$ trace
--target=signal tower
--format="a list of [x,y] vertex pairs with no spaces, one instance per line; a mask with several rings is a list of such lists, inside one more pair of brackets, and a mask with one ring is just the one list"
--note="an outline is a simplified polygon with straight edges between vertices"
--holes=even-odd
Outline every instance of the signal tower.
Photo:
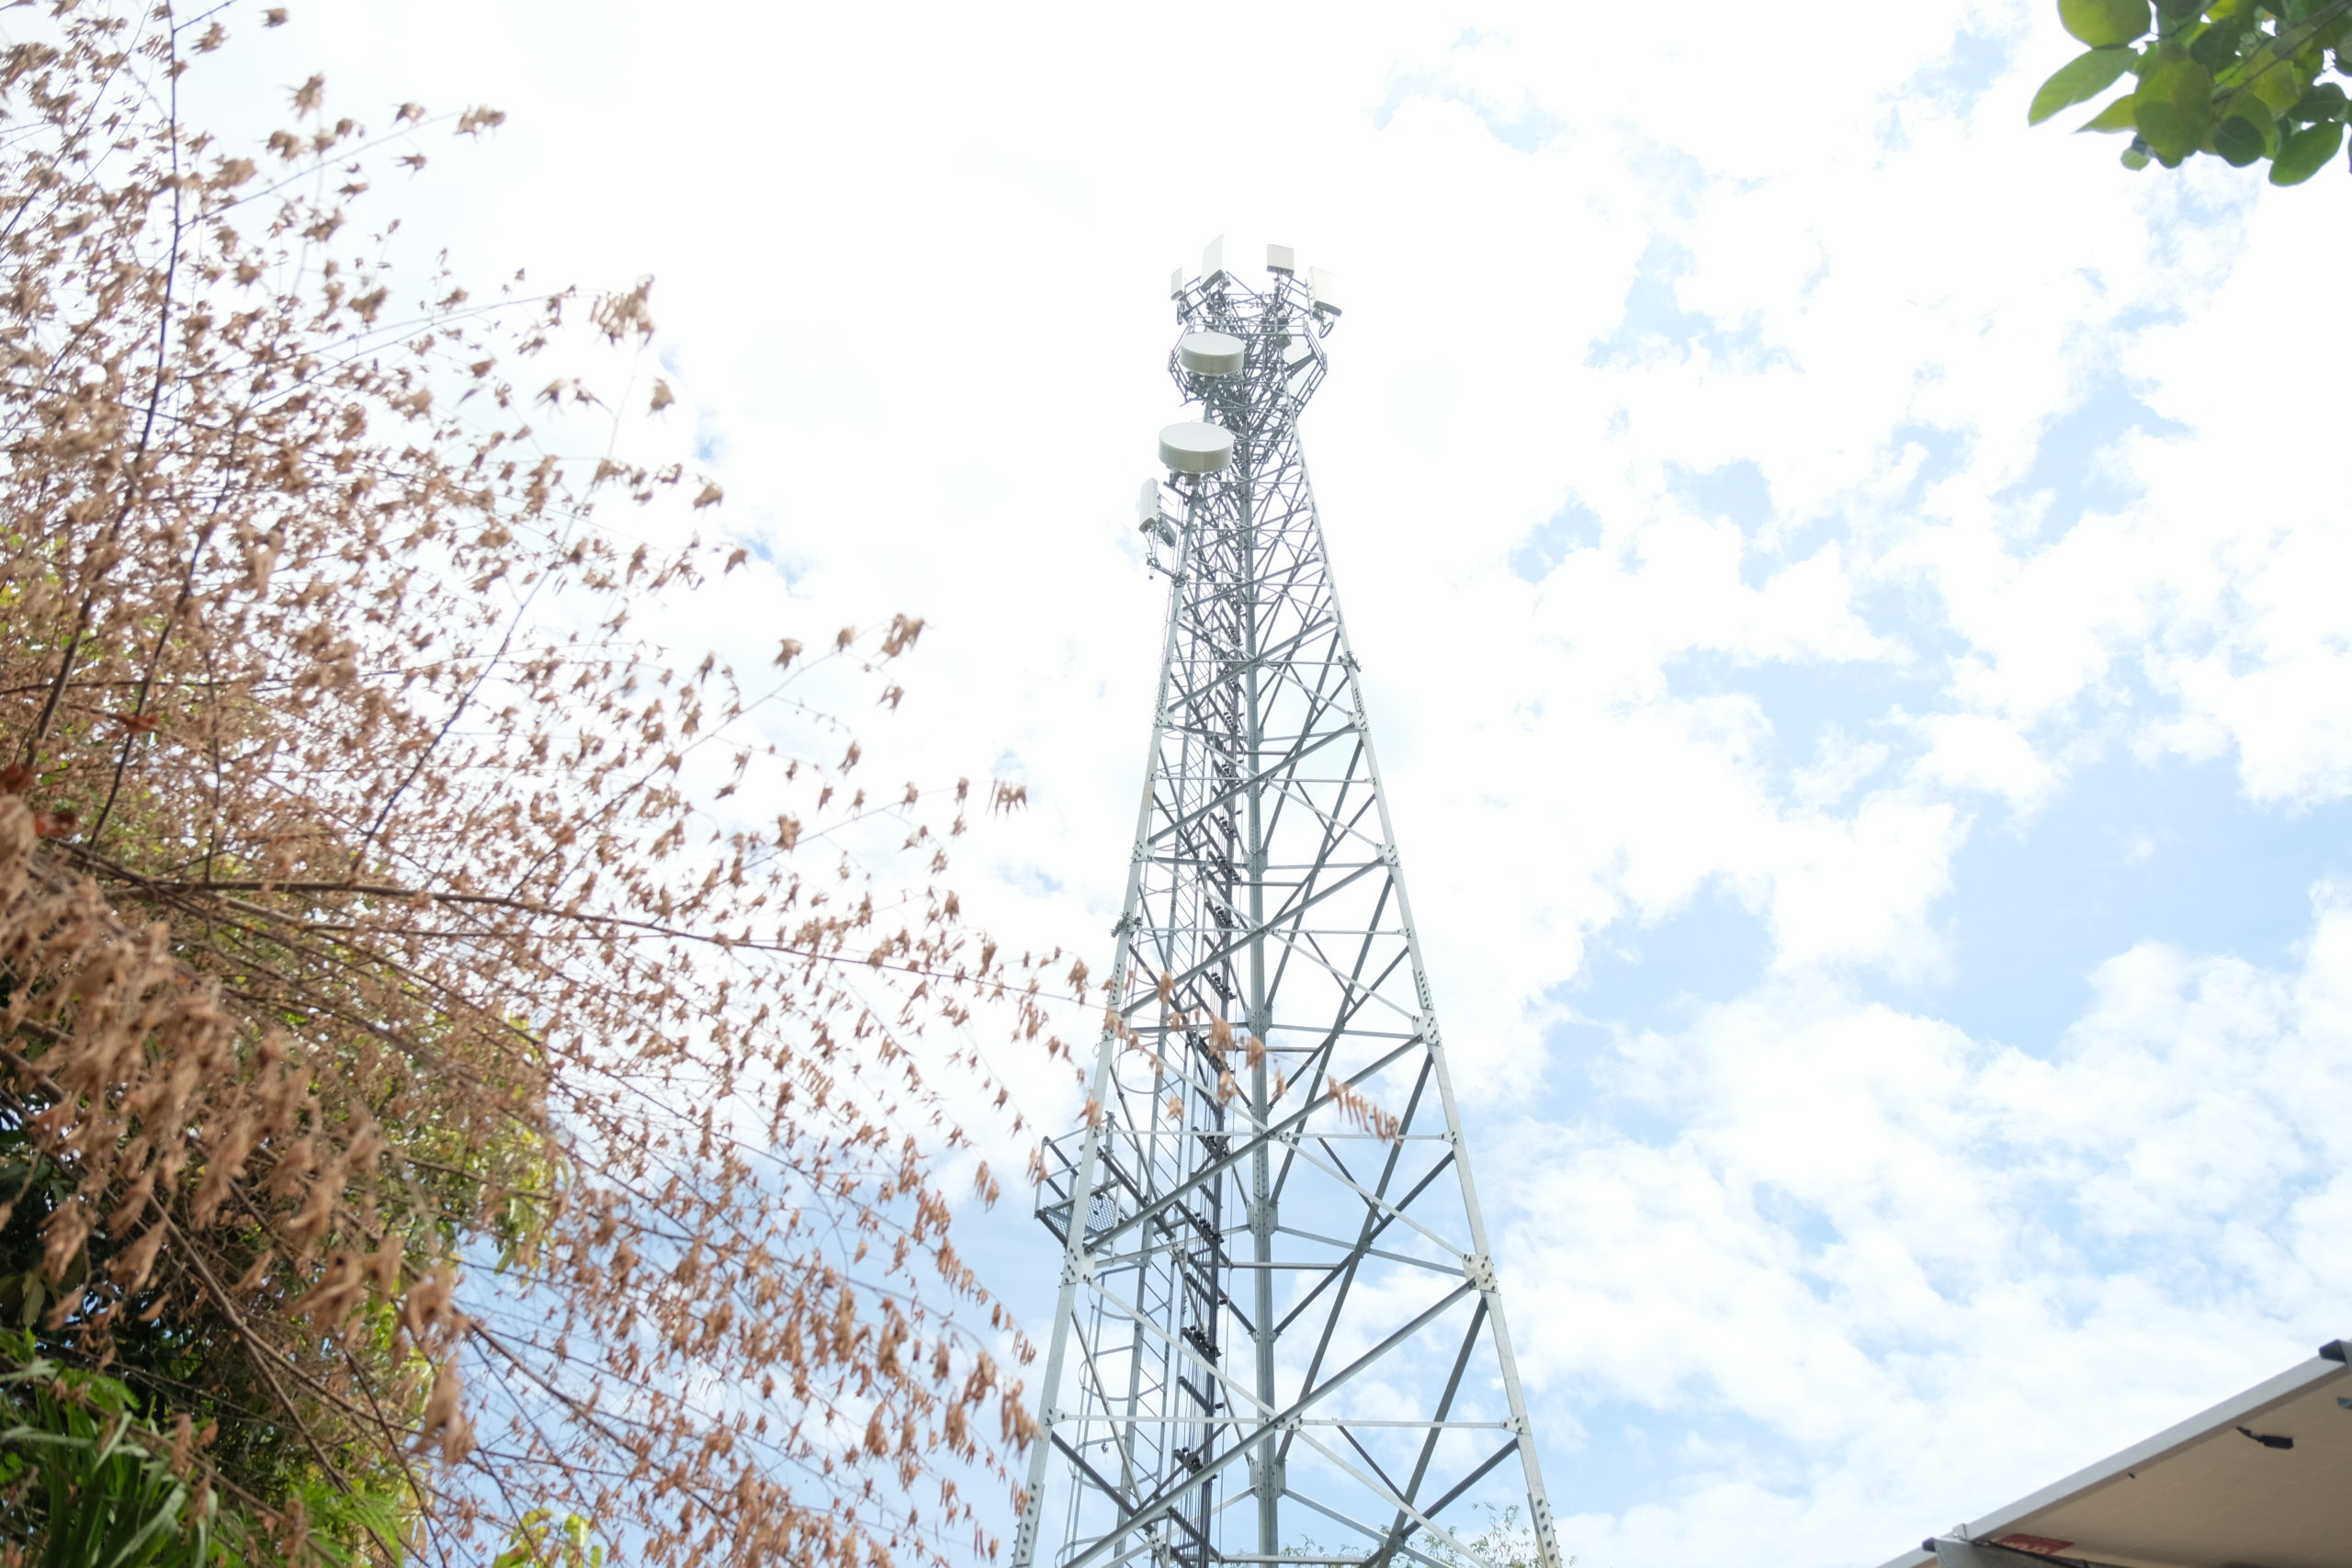
[[1170,288],[1182,330],[1169,368],[1202,419],[1161,433],[1169,485],[1145,484],[1138,523],[1170,588],[1152,743],[1086,1127],[1049,1144],[1037,1213],[1064,1247],[1059,1295],[1013,1568],[1207,1568],[1222,1563],[1487,1565],[1472,1501],[1517,1504],[1540,1568],[1561,1564],[1450,1077],[1295,424],[1327,367],[1323,341],[1340,313],[1329,274],[1300,280],[1287,247],[1270,247],[1268,283],[1252,288],[1223,265],[1221,240]]

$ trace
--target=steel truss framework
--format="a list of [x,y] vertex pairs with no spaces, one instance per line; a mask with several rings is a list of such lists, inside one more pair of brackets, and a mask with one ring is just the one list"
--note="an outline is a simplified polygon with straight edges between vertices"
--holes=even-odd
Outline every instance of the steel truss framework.
[[1170,479],[1175,504],[1144,523],[1171,588],[1148,768],[1086,1128],[1051,1145],[1038,1213],[1065,1247],[1057,1314],[1043,1382],[1042,1427],[1012,1561],[1069,1568],[1231,1563],[1484,1563],[1472,1502],[1518,1504],[1542,1568],[1560,1562],[1462,1131],[1295,422],[1323,375],[1333,313],[1285,272],[1257,291],[1216,270],[1176,293],[1182,328],[1227,333],[1247,346],[1239,375],[1195,376],[1170,354],[1179,386],[1236,439],[1226,471]]

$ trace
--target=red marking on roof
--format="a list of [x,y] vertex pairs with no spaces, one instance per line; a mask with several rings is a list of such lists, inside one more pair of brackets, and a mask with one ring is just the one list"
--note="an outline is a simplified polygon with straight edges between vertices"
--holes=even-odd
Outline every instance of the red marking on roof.
[[2012,1533],[1996,1539],[1993,1544],[2023,1551],[2048,1555],[2064,1551],[2075,1543],[2070,1540],[2059,1540],[2026,1533]]

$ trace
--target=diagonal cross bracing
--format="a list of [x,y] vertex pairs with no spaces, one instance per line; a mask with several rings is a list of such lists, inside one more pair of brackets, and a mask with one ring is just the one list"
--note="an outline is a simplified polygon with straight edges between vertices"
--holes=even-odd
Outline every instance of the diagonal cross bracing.
[[1184,331],[1227,334],[1228,349],[1186,338],[1170,367],[1204,422],[1231,435],[1229,465],[1172,476],[1144,527],[1170,587],[1148,771],[1091,1094],[1099,1115],[1052,1146],[1038,1211],[1063,1247],[1063,1268],[1014,1568],[1211,1568],[1212,1563],[1486,1563],[1464,1520],[1471,1501],[1519,1504],[1543,1568],[1561,1567],[1458,1111],[1295,421],[1322,376],[1333,313],[1285,272],[1260,290],[1215,267],[1176,294]]

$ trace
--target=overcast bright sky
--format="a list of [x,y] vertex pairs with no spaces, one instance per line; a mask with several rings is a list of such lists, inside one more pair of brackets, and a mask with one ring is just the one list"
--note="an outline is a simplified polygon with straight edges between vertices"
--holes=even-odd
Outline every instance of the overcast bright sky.
[[[1140,570],[1128,510],[1172,400],[1166,276],[1220,232],[1237,255],[1278,240],[1344,278],[1347,309],[1306,434],[1508,1289],[1564,1544],[1589,1568],[1689,1568],[1746,1558],[1869,1566],[2352,1334],[2352,688],[2337,309],[2352,195],[2340,164],[2293,193],[2221,168],[2127,175],[2117,141],[2024,127],[2031,87],[2073,51],[2046,0],[1804,7],[1521,4],[886,6],[544,0],[308,0],[241,65],[255,92],[325,71],[334,108],[388,125],[393,102],[497,103],[512,118],[482,148],[447,147],[398,204],[474,276],[612,287],[654,273],[661,355],[762,575],[712,601],[713,634],[754,646],[905,610],[930,619],[900,712],[867,727],[894,768],[1023,781],[1032,812],[983,829],[958,865],[967,914],[1011,937],[1108,960],[1147,730],[1162,588]],[[974,1229],[980,1268],[1045,1333],[1053,1244],[1020,1213]],[[1001,1058],[1049,1123],[1073,1111],[1067,1075]]]

